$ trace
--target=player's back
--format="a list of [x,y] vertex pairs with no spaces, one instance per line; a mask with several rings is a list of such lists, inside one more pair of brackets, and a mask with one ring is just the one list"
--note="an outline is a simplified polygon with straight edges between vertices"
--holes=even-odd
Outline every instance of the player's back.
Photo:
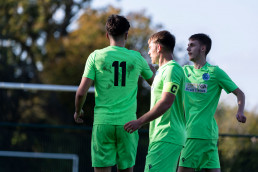
[[136,99],[138,84],[138,79],[140,74],[148,67],[147,63],[143,57],[139,53],[135,51],[129,50],[123,47],[114,46],[110,46],[103,49],[94,51],[91,55],[93,59],[93,66],[95,70],[95,77],[94,81],[95,85],[95,99],[94,120],[94,124],[98,124],[107,123],[115,125],[121,125],[128,121],[136,119],[136,107],[137,103]]

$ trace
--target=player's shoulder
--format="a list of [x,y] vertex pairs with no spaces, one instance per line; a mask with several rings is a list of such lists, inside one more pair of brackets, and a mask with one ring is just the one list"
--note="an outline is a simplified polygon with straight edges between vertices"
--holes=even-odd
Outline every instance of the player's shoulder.
[[131,50],[127,49],[128,52],[132,55],[138,58],[142,58],[142,56],[140,52],[133,50]]
[[146,63],[146,60],[145,59],[140,52],[133,50],[128,50],[129,54],[131,58],[135,63],[139,63],[140,64]]
[[172,61],[165,67],[164,71],[169,72],[173,72],[174,73],[175,72],[179,74],[179,73],[183,73],[183,69],[182,69],[181,65],[180,65],[175,61],[174,60]]
[[94,50],[94,51],[90,53],[87,59],[87,60],[92,59],[90,60],[94,60],[96,56],[96,50]]
[[214,65],[207,63],[206,67],[207,67],[210,73],[213,73],[221,69],[218,67],[220,66]]
[[185,70],[193,69],[195,67],[192,65],[185,65],[182,67],[184,71]]
[[177,70],[183,70],[181,65],[174,60],[173,59],[170,65],[170,67],[171,67]]
[[90,53],[89,57],[91,58],[95,58],[97,55],[101,53],[101,50],[99,49],[98,49],[94,50],[94,51]]
[[213,65],[209,63],[207,63],[207,67],[211,69],[216,69],[220,67],[217,65]]
[[106,48],[98,49],[95,50],[89,55],[93,57],[91,58],[97,59],[105,57],[110,51],[110,47],[104,47]]
[[210,73],[213,73],[218,75],[225,74],[224,70],[217,65],[212,65],[208,64],[207,66],[209,70]]
[[109,47],[104,47],[106,48],[98,49],[94,50],[93,53],[95,54],[99,54],[109,51]]

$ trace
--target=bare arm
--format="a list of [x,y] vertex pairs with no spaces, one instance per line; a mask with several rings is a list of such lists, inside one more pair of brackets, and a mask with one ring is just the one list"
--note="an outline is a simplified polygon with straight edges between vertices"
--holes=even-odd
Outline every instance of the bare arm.
[[124,125],[124,129],[128,132],[131,133],[138,129],[143,125],[161,116],[162,115],[170,108],[174,101],[175,97],[175,95],[171,93],[167,92],[163,92],[162,95],[162,97],[150,111],[146,113],[142,116],[139,119],[135,120],[129,122]]
[[75,100],[75,111],[74,116],[75,122],[79,123],[83,123],[83,121],[81,117],[83,116],[83,113],[82,108],[85,101],[86,100],[87,92],[92,84],[93,80],[85,77],[83,77],[76,93]]
[[151,64],[148,64],[153,73],[152,77],[150,79],[146,80],[151,87],[152,84],[155,76],[156,70]]
[[234,90],[233,93],[237,97],[238,109],[236,116],[237,120],[240,122],[244,123],[246,122],[246,118],[244,114],[245,98],[245,96],[243,92],[238,88]]

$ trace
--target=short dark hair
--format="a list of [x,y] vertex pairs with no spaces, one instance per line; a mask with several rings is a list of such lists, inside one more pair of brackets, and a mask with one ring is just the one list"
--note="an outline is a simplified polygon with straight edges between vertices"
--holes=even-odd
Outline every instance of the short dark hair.
[[107,20],[105,28],[106,28],[107,33],[113,37],[117,37],[122,35],[128,31],[130,27],[130,25],[128,21],[125,17],[119,15],[115,15],[113,14],[109,16]]
[[191,36],[190,36],[189,40],[197,40],[201,45],[205,45],[206,46],[206,50],[205,54],[206,56],[209,52],[211,48],[212,42],[212,41],[208,35],[201,33],[197,33],[199,34],[195,34]]
[[154,34],[149,38],[148,42],[149,44],[152,40],[153,42],[154,43],[158,43],[162,45],[165,49],[173,53],[176,41],[175,36],[170,33],[169,31],[164,30],[159,32],[158,32]]

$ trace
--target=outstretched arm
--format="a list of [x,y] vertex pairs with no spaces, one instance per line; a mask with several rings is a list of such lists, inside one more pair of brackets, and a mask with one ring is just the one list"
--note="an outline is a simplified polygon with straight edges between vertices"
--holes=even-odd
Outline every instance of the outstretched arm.
[[89,89],[92,84],[93,80],[85,77],[83,77],[76,93],[75,100],[75,108],[74,119],[76,123],[83,123],[83,121],[82,116],[84,115],[82,109],[84,103],[86,99],[88,89]]
[[162,95],[162,97],[150,111],[146,113],[142,116],[139,119],[135,120],[129,122],[124,125],[124,128],[127,132],[132,133],[136,130],[140,128],[141,128],[141,126],[161,116],[162,115],[170,108],[174,101],[175,97],[175,95],[171,93],[167,92],[163,92]]
[[243,92],[238,88],[234,90],[233,93],[237,97],[238,109],[236,116],[237,120],[240,122],[244,123],[246,122],[246,118],[244,114],[245,98],[245,96]]

